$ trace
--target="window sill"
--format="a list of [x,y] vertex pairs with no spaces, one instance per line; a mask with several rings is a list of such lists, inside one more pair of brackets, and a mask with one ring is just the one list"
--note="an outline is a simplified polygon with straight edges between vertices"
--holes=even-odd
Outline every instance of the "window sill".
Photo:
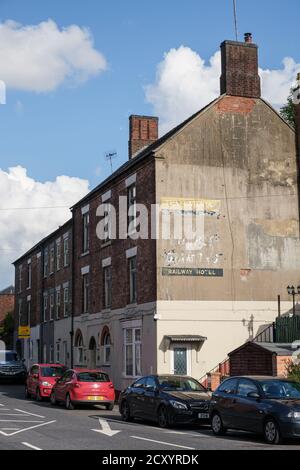
[[105,308],[101,310],[101,314],[107,314],[111,313],[111,307],[107,308]]
[[90,251],[89,250],[85,252],[80,255],[81,259],[82,258],[89,255],[90,253]]
[[105,242],[104,241],[101,245],[101,249],[104,248],[109,247],[107,246],[111,246],[112,242],[110,239],[109,241]]
[[138,305],[136,301],[135,303],[133,303],[127,304],[125,308],[128,309],[136,308]]

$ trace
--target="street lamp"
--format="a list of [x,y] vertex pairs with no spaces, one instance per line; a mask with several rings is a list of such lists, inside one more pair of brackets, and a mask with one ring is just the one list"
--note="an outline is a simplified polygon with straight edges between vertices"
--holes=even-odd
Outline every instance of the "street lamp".
[[296,313],[295,308],[295,299],[296,295],[300,295],[300,286],[298,286],[296,290],[294,286],[288,286],[287,289],[288,295],[291,295],[293,299],[293,315],[297,314]]

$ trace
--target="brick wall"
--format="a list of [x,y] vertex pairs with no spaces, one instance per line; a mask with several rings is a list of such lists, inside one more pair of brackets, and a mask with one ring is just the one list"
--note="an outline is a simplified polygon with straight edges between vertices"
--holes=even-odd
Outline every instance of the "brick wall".
[[0,325],[1,325],[7,313],[15,311],[14,310],[14,298],[15,300],[14,294],[0,294]]
[[221,45],[222,68],[221,83],[221,94],[225,94],[243,97],[255,98],[259,98],[261,94],[260,78],[258,72],[258,49],[256,45],[251,43],[243,43],[231,41],[224,41]]
[[[150,228],[150,205],[155,203],[155,168],[153,160],[149,160],[129,173],[115,180],[112,185],[92,195],[79,206],[74,209],[74,287],[74,314],[78,317],[82,312],[82,280],[81,267],[90,266],[89,282],[90,286],[89,313],[96,313],[104,309],[104,298],[102,260],[111,256],[112,276],[112,309],[122,308],[129,304],[129,290],[128,261],[126,257],[126,250],[133,247],[137,246],[137,304],[154,301],[156,297],[156,263],[155,240],[140,240],[134,241],[129,238],[124,240],[118,238],[106,246],[96,237],[96,227],[100,219],[96,214],[97,207],[101,204],[101,195],[111,189],[111,198],[108,202],[116,208],[117,220],[119,219],[119,196],[127,196],[127,189],[125,183],[125,179],[136,172],[136,195],[138,204],[145,204],[149,211],[148,223]],[[90,225],[89,230],[90,236],[89,251],[86,255],[82,255],[82,215],[81,208],[89,204]]]
[[274,375],[281,376],[287,376],[287,372],[286,368],[288,363],[290,362],[291,358],[290,356],[276,356],[274,362],[275,362],[274,366]]
[[131,115],[129,121],[129,158],[132,158],[138,151],[156,141],[158,137],[158,117],[142,116]]

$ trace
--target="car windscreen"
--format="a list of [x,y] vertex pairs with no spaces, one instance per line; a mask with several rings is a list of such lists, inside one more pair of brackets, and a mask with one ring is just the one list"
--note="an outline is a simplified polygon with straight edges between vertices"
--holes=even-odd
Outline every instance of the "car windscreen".
[[80,372],[82,373],[77,373],[77,380],[81,382],[110,382],[109,377],[107,374],[100,372]]
[[199,382],[192,378],[186,377],[164,377],[160,376],[158,379],[159,385],[162,390],[169,391],[178,391],[199,392],[205,392],[205,389]]
[[19,360],[18,357],[17,353],[9,351],[6,351],[2,352],[1,350],[0,357],[0,362],[4,363],[7,362],[14,362]]
[[61,377],[65,371],[66,370],[62,367],[42,367],[41,370],[41,376],[44,377]]
[[300,383],[282,380],[283,381],[277,380],[268,380],[262,381],[260,383],[266,397],[272,399],[300,399]]

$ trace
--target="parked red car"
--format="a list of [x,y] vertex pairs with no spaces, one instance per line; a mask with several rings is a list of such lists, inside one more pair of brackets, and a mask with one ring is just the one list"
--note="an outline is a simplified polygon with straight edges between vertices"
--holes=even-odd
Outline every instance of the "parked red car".
[[70,410],[74,409],[76,405],[85,404],[103,404],[108,410],[112,410],[114,406],[115,396],[114,386],[106,372],[98,370],[82,369],[68,369],[61,378],[57,380],[52,390],[50,399],[52,405],[56,405],[58,403],[64,403],[66,408]]
[[41,401],[44,398],[48,398],[50,397],[53,385],[56,383],[57,378],[61,377],[64,373],[66,369],[62,364],[34,364],[30,369],[26,380],[25,389],[25,394],[26,398],[35,397],[37,401]]

